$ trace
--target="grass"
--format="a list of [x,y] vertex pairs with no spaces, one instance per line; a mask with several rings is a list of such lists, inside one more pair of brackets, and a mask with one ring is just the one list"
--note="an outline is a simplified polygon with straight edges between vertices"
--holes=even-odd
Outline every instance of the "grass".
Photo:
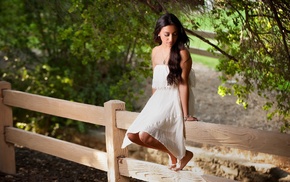
[[191,54],[191,55],[193,62],[198,63],[200,63],[212,69],[215,69],[219,62],[219,60],[217,59],[204,56],[197,55],[195,54]]
[[[192,35],[188,35],[190,39],[190,47],[194,47],[196,48],[207,49],[211,47],[209,45],[198,38]],[[214,39],[210,39],[211,41],[211,42],[215,43],[216,41]]]
[[[191,55],[193,62],[201,63],[202,64],[210,68],[215,69],[219,62],[218,59],[204,56],[202,56],[195,54],[191,54]],[[192,36],[190,36],[190,47],[192,47],[206,50],[211,47],[206,43],[202,41],[196,37]]]
[[[193,62],[200,63],[210,68],[215,69],[219,62],[218,59],[204,56],[202,56],[195,54],[191,54],[191,55]],[[212,21],[210,17],[206,15],[202,15],[195,17],[195,21],[199,23],[197,24],[200,24],[200,30],[210,31],[214,31],[213,30],[211,22]],[[189,34],[190,40],[190,47],[192,47],[206,50],[211,47],[211,46],[194,36],[190,35]],[[212,40],[212,42],[215,42],[215,40]]]

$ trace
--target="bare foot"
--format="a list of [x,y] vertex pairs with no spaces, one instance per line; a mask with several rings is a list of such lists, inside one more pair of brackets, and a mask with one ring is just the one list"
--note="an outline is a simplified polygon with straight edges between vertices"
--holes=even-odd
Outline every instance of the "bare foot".
[[173,156],[172,156],[169,154],[168,153],[169,159],[169,164],[168,168],[171,169],[172,169],[176,168],[177,160],[177,158]]
[[178,171],[183,169],[192,158],[193,157],[193,153],[187,150],[186,149],[186,153],[184,157],[180,160],[179,165],[180,163],[179,167],[175,168],[174,167],[174,171]]
[[169,164],[168,167],[168,169],[173,170],[175,170],[176,166],[176,164]]

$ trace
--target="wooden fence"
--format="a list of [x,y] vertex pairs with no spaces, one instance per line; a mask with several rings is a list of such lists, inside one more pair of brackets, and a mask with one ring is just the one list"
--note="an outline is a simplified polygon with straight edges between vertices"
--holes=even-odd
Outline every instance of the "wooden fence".
[[[222,57],[222,54],[219,52],[209,52],[208,50],[199,48],[197,47],[190,47],[189,50],[190,53],[202,56],[214,58],[218,58],[217,59]],[[208,40],[214,40],[216,36],[216,33],[212,32],[205,31],[201,31],[193,30],[192,32]]]
[[[103,107],[74,102],[58,99],[12,90],[9,82],[0,81],[0,96],[1,100],[0,107],[0,171],[9,174],[15,174],[16,170],[14,144],[15,144],[71,161],[91,167],[102,170],[107,172],[108,181],[129,181],[129,177],[147,181],[224,181],[233,181],[226,179],[208,175],[198,175],[189,171],[184,171],[176,172],[169,170],[166,166],[139,160],[128,158],[128,153],[127,149],[120,149],[126,130],[137,116],[139,113],[126,111],[124,102],[116,100],[112,100],[105,103]],[[200,122],[186,122],[186,137],[188,141],[229,147],[290,157],[290,135],[274,132],[266,131],[216,124]],[[105,126],[106,144],[106,152],[55,139],[50,137],[18,129],[13,127],[13,120],[12,107],[16,107],[47,114],[71,119],[93,124]]]

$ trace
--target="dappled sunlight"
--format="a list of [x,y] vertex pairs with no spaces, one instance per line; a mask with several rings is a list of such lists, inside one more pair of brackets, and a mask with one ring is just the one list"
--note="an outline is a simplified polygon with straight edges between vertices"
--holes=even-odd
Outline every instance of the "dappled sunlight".
[[284,170],[290,173],[290,167],[289,169],[290,163],[290,158],[279,156],[263,153],[256,152],[238,149],[233,148],[212,146],[206,146],[208,147],[204,147],[204,149],[213,153],[216,155],[222,155],[226,157],[230,157],[242,159],[248,162],[243,162],[244,165],[249,164],[250,166],[250,164],[258,168],[263,168],[279,167]]
[[106,171],[107,171],[108,168],[107,163],[107,154],[108,153],[104,152],[98,150],[96,150],[92,152],[91,155],[86,156],[84,155],[80,157],[80,159],[81,163],[87,166],[93,167],[99,169]]

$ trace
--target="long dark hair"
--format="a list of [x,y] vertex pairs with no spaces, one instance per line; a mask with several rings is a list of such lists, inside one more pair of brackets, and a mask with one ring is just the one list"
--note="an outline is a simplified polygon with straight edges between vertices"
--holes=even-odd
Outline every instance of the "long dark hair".
[[158,35],[163,27],[170,25],[174,25],[177,28],[178,32],[178,36],[176,41],[174,45],[171,47],[169,60],[168,64],[170,72],[169,73],[167,77],[167,81],[169,85],[178,85],[181,81],[181,76],[182,70],[180,66],[181,57],[180,52],[180,50],[184,49],[184,48],[189,46],[189,39],[187,35],[183,26],[179,20],[175,15],[170,13],[167,13],[163,15],[157,20],[154,32],[154,41],[160,44],[163,43]]

